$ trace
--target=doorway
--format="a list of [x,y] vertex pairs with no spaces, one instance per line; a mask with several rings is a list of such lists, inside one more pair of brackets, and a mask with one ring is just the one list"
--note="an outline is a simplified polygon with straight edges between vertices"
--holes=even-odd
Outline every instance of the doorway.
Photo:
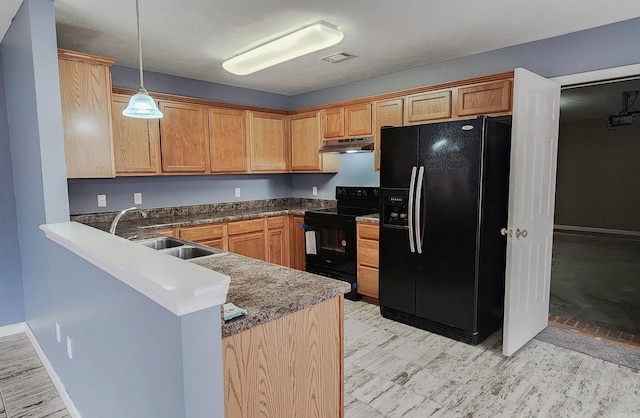
[[640,163],[640,77],[636,76],[640,71],[630,68],[623,80],[597,79],[597,74],[585,85],[572,85],[562,90],[560,120],[553,257],[551,277],[550,320],[560,317],[561,323],[616,338],[631,341],[634,335],[640,335],[640,315],[636,304],[640,297]]

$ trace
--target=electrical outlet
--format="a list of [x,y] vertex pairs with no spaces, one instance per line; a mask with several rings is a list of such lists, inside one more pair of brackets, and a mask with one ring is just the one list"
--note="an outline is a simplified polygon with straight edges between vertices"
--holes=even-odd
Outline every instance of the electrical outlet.
[[55,325],[55,334],[57,342],[60,343],[61,341],[60,328],[59,323],[56,322]]
[[106,207],[107,205],[106,195],[97,195],[97,201],[98,207]]
[[318,193],[317,187],[315,186],[313,186],[312,191],[312,195],[316,196]]
[[241,189],[238,187],[236,187],[235,190],[235,197],[241,197]]
[[73,359],[72,344],[71,340],[69,336],[68,335],[66,339],[67,345],[67,355],[69,359]]
[[138,205],[141,204],[142,204],[142,193],[134,193],[134,204]]

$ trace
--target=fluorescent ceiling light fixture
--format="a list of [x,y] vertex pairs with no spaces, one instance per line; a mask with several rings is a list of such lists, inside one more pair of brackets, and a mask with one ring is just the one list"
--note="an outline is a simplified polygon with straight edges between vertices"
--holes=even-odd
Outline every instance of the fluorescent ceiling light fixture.
[[156,103],[149,95],[143,84],[142,44],[140,28],[139,5],[139,1],[136,0],[136,8],[137,24],[138,40],[139,62],[140,87],[130,100],[128,106],[123,110],[122,114],[126,117],[148,119],[157,119],[162,118],[163,114],[157,107]]
[[309,53],[317,51],[339,43],[345,35],[335,27],[323,21],[319,21],[311,25],[272,41],[225,61],[222,65],[225,70],[237,75],[247,75]]

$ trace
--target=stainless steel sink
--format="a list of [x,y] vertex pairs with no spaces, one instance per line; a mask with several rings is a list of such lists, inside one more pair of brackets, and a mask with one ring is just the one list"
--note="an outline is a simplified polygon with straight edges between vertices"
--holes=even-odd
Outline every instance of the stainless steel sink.
[[186,260],[216,254],[216,251],[202,248],[185,245],[182,246],[163,250],[162,252],[166,253],[173,256]]
[[153,238],[135,241],[134,242],[147,247],[158,250],[177,247],[185,245],[185,243],[181,241],[168,237],[159,237],[157,238]]

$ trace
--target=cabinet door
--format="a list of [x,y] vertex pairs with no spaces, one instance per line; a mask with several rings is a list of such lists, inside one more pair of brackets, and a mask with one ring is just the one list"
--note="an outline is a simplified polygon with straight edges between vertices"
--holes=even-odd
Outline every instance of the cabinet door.
[[306,267],[305,262],[305,252],[304,231],[301,226],[304,222],[304,217],[295,215],[290,217],[290,267],[304,271]]
[[319,112],[311,112],[307,113],[297,114],[291,116],[291,171],[321,171],[321,155],[318,151],[320,147],[321,138],[320,135],[320,119]]
[[139,119],[122,116],[122,112],[128,105],[131,96],[113,93],[112,106],[114,155],[116,175],[122,176],[133,175],[152,175],[161,174],[160,153],[159,119]]
[[267,232],[267,260],[270,262],[288,267],[290,265],[289,248],[289,227],[288,216],[273,216],[266,218]]
[[456,108],[457,112],[457,116],[468,116],[484,114],[507,112],[511,111],[511,100],[512,96],[511,89],[511,80],[505,80],[501,81],[484,83],[458,88],[457,103]]
[[380,171],[380,130],[382,126],[403,126],[403,111],[404,101],[401,97],[397,99],[392,99],[376,102],[374,109],[374,123],[373,132],[375,144],[375,170]]
[[365,104],[360,104],[348,106],[345,109],[345,122],[347,129],[347,136],[353,137],[360,136],[371,135],[372,131],[372,107],[371,103],[363,103]]
[[228,250],[235,253],[262,260],[266,261],[265,246],[265,236],[264,232],[256,232],[252,233],[229,236],[228,243]]
[[451,117],[451,91],[447,91],[435,92],[411,95],[407,97],[404,120],[406,125],[423,123],[423,122],[441,119],[447,119]]
[[68,178],[88,178],[115,177],[115,171],[113,155],[111,101],[111,80],[109,68],[115,61],[105,58],[59,49],[59,73],[65,148],[66,170]]
[[209,148],[207,114],[207,110],[205,106],[167,101],[159,101],[159,107],[164,115],[160,122],[160,127],[162,162],[162,169],[164,173],[209,173]]
[[246,172],[248,166],[247,159],[246,111],[240,110],[217,108],[209,108],[209,131],[211,158],[211,172]]
[[288,170],[289,152],[288,141],[289,135],[288,116],[284,115],[259,112],[249,112],[249,130],[251,154],[251,171],[268,172],[282,172]]
[[345,124],[344,107],[337,107],[335,108],[324,109],[322,112],[322,120],[323,138],[327,139],[336,138],[341,138],[345,137]]

